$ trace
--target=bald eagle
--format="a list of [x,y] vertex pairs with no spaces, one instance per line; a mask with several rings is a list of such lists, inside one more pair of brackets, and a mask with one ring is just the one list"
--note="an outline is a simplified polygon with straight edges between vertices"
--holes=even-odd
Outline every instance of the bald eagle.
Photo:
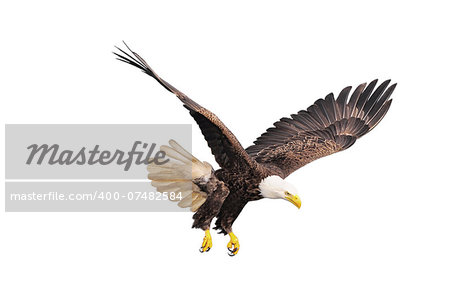
[[397,84],[390,85],[390,80],[385,81],[376,88],[377,80],[359,85],[350,96],[351,86],[344,88],[335,99],[332,93],[317,101],[307,109],[281,119],[254,141],[254,144],[245,149],[234,135],[216,115],[192,100],[156,74],[143,58],[133,51],[125,44],[130,53],[118,48],[117,59],[136,67],[159,82],[163,87],[178,97],[197,123],[220,168],[215,170],[206,162],[201,162],[173,140],[169,141],[169,146],[160,146],[175,161],[159,166],[149,167],[149,178],[158,191],[182,191],[183,198],[178,205],[182,207],[190,207],[194,214],[193,228],[200,228],[206,232],[199,252],[208,252],[212,246],[210,227],[212,220],[216,218],[215,227],[219,232],[231,236],[227,246],[230,256],[236,255],[240,248],[238,239],[232,230],[232,225],[248,202],[264,198],[285,199],[300,209],[301,203],[296,188],[284,179],[293,172],[312,161],[346,149],[352,146],[356,140],[371,131],[383,118],[391,105],[390,97]]

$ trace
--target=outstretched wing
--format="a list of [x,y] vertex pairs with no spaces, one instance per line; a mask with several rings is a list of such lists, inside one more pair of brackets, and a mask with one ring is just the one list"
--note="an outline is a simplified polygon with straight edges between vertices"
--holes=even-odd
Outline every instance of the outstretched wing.
[[170,84],[158,76],[146,62],[146,61],[133,51],[124,43],[133,56],[132,56],[116,46],[120,53],[113,53],[118,56],[118,60],[125,62],[138,68],[156,80],[165,88],[177,96],[188,110],[199,126],[218,164],[223,168],[234,169],[247,168],[257,168],[258,164],[250,157],[234,135],[222,122],[218,117],[208,110],[198,104],[189,98]]
[[391,104],[390,97],[395,88],[396,84],[389,86],[390,80],[383,82],[374,90],[378,80],[374,80],[369,85],[361,84],[356,88],[348,101],[351,87],[344,88],[336,100],[331,93],[324,98],[318,100],[306,110],[300,111],[296,114],[292,114],[290,118],[283,118],[279,121],[274,123],[274,127],[270,128],[257,139],[252,146],[245,150],[258,162],[263,164],[275,173],[285,177],[306,164],[317,159],[346,149],[353,145],[356,139],[364,135],[374,128],[386,114]]

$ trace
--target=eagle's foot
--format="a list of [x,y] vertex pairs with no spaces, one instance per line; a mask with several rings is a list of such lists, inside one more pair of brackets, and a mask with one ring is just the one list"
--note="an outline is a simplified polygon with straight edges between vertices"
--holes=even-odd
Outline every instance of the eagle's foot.
[[212,240],[211,235],[209,230],[205,230],[205,237],[204,237],[202,245],[199,251],[202,253],[204,252],[208,252],[211,249],[212,245]]
[[231,256],[235,256],[238,252],[240,247],[238,239],[234,234],[233,232],[229,232],[230,240],[227,246],[229,252],[228,255]]

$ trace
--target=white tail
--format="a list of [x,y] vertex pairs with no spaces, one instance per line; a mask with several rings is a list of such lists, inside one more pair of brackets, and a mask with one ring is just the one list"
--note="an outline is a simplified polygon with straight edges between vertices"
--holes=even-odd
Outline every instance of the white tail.
[[173,192],[179,195],[175,201],[179,201],[177,205],[183,208],[190,207],[190,210],[195,212],[206,201],[207,194],[200,189],[192,180],[201,179],[206,183],[209,179],[212,171],[212,167],[209,163],[200,161],[182,147],[174,140],[169,140],[169,146],[164,145],[160,147],[161,151],[165,152],[168,157],[172,158],[170,161],[161,165],[149,164],[148,169],[148,178],[152,181],[151,184],[156,188],[158,192]]

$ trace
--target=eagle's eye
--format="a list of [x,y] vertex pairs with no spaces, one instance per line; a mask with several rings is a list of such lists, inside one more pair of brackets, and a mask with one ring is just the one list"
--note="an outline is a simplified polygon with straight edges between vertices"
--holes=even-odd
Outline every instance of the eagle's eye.
[[287,196],[291,194],[287,191],[285,191],[285,195]]

